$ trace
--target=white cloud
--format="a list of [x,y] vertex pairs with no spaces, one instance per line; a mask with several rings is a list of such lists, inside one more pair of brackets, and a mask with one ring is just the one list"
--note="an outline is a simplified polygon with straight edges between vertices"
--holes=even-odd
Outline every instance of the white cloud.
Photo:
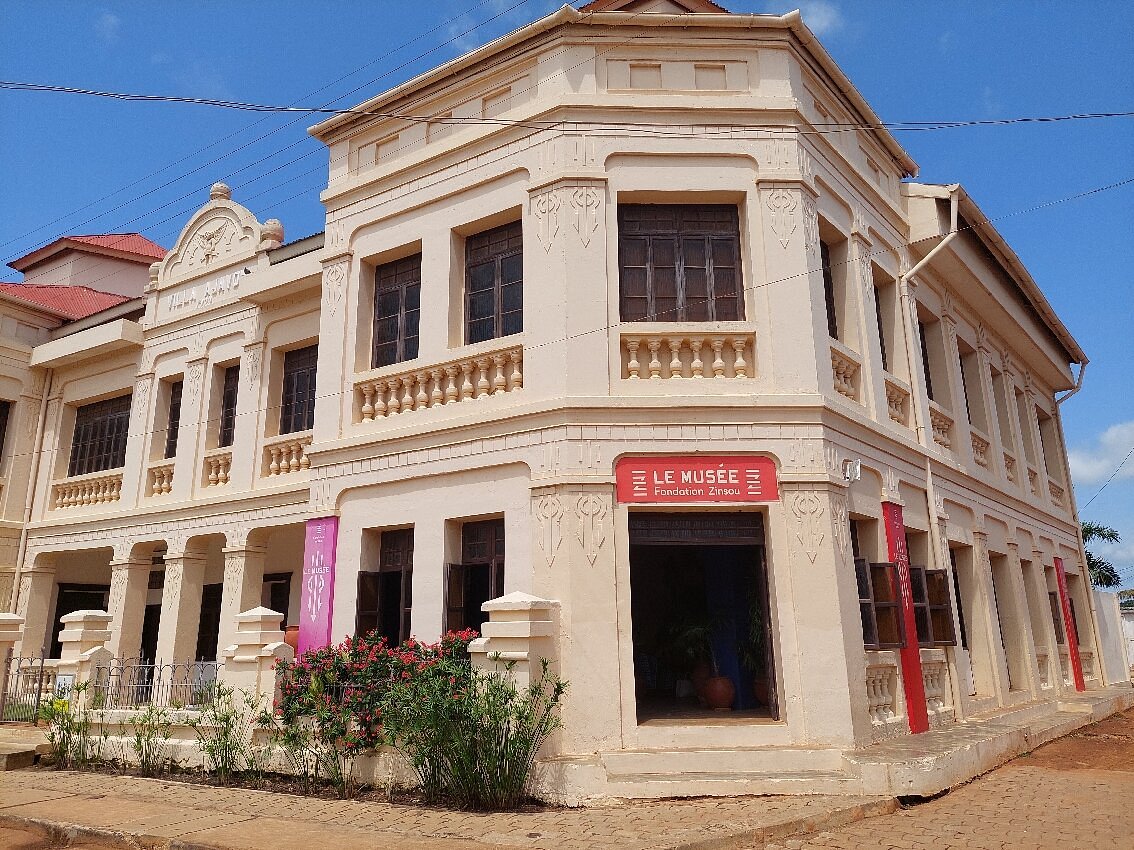
[[985,86],[982,92],[981,101],[985,114],[990,117],[995,117],[1001,114],[1002,108],[1002,104],[995,91],[989,86]]
[[837,5],[829,0],[801,0],[798,4],[804,22],[813,33],[820,37],[827,36],[841,29],[845,23]]
[[117,15],[109,12],[103,12],[96,21],[94,27],[96,35],[102,43],[111,44],[118,40],[121,21]]
[[945,31],[939,36],[937,41],[939,50],[942,54],[946,54],[951,53],[955,41],[955,37],[952,31]]
[[[1134,420],[1111,425],[1090,446],[1071,448],[1067,454],[1074,481],[1078,485],[1101,483],[1111,475],[1134,445]],[[1115,480],[1126,479],[1134,479],[1134,456],[1119,471]]]

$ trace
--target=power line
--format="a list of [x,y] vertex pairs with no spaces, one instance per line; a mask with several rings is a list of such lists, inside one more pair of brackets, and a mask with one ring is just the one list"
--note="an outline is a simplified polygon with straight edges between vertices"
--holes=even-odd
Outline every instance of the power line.
[[[956,233],[972,230],[984,223],[991,223],[997,220],[1038,211],[1134,183],[1134,175],[1121,181],[1035,205],[995,217],[989,217],[957,227]],[[597,333],[604,333],[626,326],[635,326],[636,322],[622,320],[576,333],[523,345],[525,352],[577,339]],[[821,271],[822,267],[815,267],[775,279],[742,287],[740,292],[747,292],[803,278]],[[247,320],[241,317],[230,317],[209,325],[208,330],[216,336],[224,335],[214,333],[228,327],[241,324]],[[179,427],[190,428],[219,421],[220,416],[202,418],[194,422],[181,422]],[[346,391],[317,392],[316,398],[339,398],[355,391],[353,387]],[[148,429],[140,431],[129,431],[127,436],[136,438],[159,432]],[[865,258],[872,258],[889,254],[885,248],[866,253]],[[849,267],[856,261],[848,259],[831,264],[831,267]],[[236,417],[259,415],[263,410],[236,412]],[[937,239],[939,236],[928,236],[907,244],[912,245]],[[659,316],[665,316],[677,310],[677,307],[652,317],[655,321]],[[13,457],[29,456],[31,452],[13,453]],[[1117,469],[1106,484],[1117,475]],[[1134,452],[1134,447],[1127,456],[1127,460]],[[501,341],[508,337],[500,337]],[[410,366],[407,371],[414,370]]]
[[[94,206],[167,170],[183,163],[219,144],[241,134],[268,119],[264,117],[198,150],[73,211],[0,244],[1,248],[65,220],[70,216]],[[355,93],[407,67],[442,48],[460,40],[493,21],[532,1],[519,0],[490,17],[419,54],[373,79],[342,94],[321,106],[326,107],[335,101]],[[169,186],[283,130],[302,120],[300,116],[292,120],[140,195],[75,225],[81,227]],[[375,59],[304,96],[312,96],[354,75],[431,34],[444,28],[492,0],[483,0],[460,14],[443,22]],[[174,201],[191,196],[196,190]],[[295,143],[279,151],[290,149]]]
[[[255,112],[321,114],[389,118],[401,118],[405,120],[460,124],[517,124],[525,127],[528,122],[494,118],[429,116],[358,109],[342,109],[322,106],[272,105],[209,98],[117,92],[35,83],[0,80],[0,88],[19,91],[64,93],[136,102],[192,104]],[[1000,126],[1030,123],[1046,123],[1126,117],[1134,117],[1134,111],[1117,111],[1045,116],[1025,116],[997,119],[870,122],[831,122],[815,123],[816,127],[862,130],[930,130],[980,126]],[[636,122],[621,122],[615,126],[630,127]]]
[[1098,497],[1115,478],[1126,463],[1134,453],[1134,445],[1112,473],[1095,494],[1080,508],[1080,513],[1084,510]]

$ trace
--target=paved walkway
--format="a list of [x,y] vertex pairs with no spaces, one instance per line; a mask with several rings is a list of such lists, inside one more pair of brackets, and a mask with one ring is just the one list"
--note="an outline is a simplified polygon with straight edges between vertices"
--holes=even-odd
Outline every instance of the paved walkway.
[[239,789],[226,789],[134,777],[44,770],[23,770],[0,774],[0,826],[13,826],[23,819],[38,824],[63,822],[104,831],[112,830],[137,836],[143,846],[223,847],[238,850],[311,850],[318,847],[414,850],[477,850],[502,847],[559,850],[692,848],[780,839],[891,811],[897,805],[890,799],[822,796],[733,798],[638,802],[616,807],[501,814],[463,813],[408,805],[314,799]]
[[830,850],[1001,850],[1114,850],[1134,848],[1134,709],[1059,739],[939,798],[893,813],[800,839],[772,843],[750,842],[745,846],[754,850]]

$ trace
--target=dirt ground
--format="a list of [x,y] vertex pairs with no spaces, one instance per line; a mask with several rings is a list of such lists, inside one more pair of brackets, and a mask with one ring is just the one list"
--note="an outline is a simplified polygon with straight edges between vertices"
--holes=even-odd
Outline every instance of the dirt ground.
[[1041,767],[1054,770],[1078,770],[1085,769],[1111,771],[1134,772],[1134,709],[1122,714],[1118,714],[1052,742],[1028,754],[1022,755],[1011,763],[1018,767]]

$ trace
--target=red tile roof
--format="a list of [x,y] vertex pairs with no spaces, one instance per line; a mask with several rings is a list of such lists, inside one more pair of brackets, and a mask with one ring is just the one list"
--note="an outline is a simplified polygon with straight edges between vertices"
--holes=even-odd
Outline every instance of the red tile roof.
[[85,286],[45,285],[33,285],[17,283],[0,283],[0,295],[8,296],[28,303],[57,316],[69,320],[81,319],[115,306],[131,299],[126,296],[95,290]]
[[64,238],[96,246],[114,249],[158,260],[163,259],[167,252],[164,248],[142,235],[137,233],[128,233],[124,234],[80,235],[69,236]]
[[164,258],[166,250],[152,241],[138,233],[63,236],[9,263],[11,267],[19,271],[24,271],[66,250],[76,250],[126,259],[133,259],[150,262]]

